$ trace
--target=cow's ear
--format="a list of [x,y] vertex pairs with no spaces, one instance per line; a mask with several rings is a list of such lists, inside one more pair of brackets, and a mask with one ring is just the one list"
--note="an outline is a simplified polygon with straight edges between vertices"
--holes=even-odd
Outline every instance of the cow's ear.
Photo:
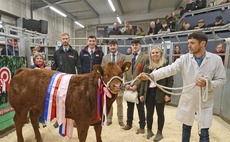
[[131,66],[131,62],[125,62],[122,66],[121,68],[123,72],[125,72],[129,70]]
[[93,68],[94,70],[102,76],[103,76],[103,70],[101,66],[102,65],[94,65]]

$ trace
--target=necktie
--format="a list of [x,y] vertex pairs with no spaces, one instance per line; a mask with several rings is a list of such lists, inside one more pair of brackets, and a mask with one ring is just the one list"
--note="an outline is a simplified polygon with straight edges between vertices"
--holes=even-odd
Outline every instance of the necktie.
[[90,53],[91,59],[93,56],[93,50],[91,50]]
[[65,52],[69,51],[65,48],[64,51]]
[[134,57],[133,55],[132,62],[132,71],[133,71],[135,63],[136,63],[136,56],[139,54],[137,53],[133,53]]
[[115,63],[115,54],[113,52],[112,57],[112,62]]

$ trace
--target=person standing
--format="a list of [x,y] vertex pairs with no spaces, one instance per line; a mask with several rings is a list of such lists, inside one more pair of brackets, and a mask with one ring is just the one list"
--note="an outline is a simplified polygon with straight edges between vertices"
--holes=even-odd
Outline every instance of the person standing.
[[[148,64],[148,56],[144,53],[141,52],[141,45],[139,40],[136,39],[131,42],[132,52],[134,52],[130,55],[126,56],[126,61],[128,61],[132,63],[132,68],[125,73],[125,81],[130,81],[136,78],[139,74],[143,72],[143,70]],[[132,85],[130,84],[126,84],[125,86],[126,90],[135,91],[139,92],[138,93],[138,98],[139,102],[140,103],[136,104],[138,112],[139,120],[139,128],[136,133],[137,134],[144,134],[145,132],[144,127],[145,129],[145,119],[144,100],[144,93],[145,95],[144,88],[146,82],[137,81]],[[126,130],[130,130],[132,128],[133,118],[134,109],[135,103],[129,102],[127,102],[127,123],[125,127],[122,129]]]
[[[199,32],[194,32],[188,36],[188,45],[189,53],[183,55],[170,65],[161,68],[150,74],[151,78],[157,81],[170,76],[174,75],[180,71],[182,75],[183,85],[186,86],[195,83],[196,87],[192,88],[191,90],[185,89],[181,92],[185,92],[181,96],[179,101],[176,118],[182,123],[182,142],[189,142],[190,140],[191,130],[193,123],[195,117],[197,116],[198,121],[200,128],[200,142],[209,142],[209,129],[211,126],[213,110],[213,91],[222,86],[226,81],[226,74],[225,69],[222,63],[221,57],[215,54],[206,51],[206,47],[208,39],[204,32],[198,31]],[[200,94],[196,91],[200,89],[198,87],[208,87],[207,101],[198,101],[200,97],[202,98],[204,94]],[[147,77],[141,75],[140,80],[147,80]],[[205,83],[207,79],[208,84]]]
[[118,24],[115,22],[113,25],[113,29],[109,32],[109,36],[112,35],[122,35],[122,34],[118,27]]
[[99,49],[100,48],[96,46],[96,37],[92,35],[88,37],[87,46],[83,49],[81,50],[80,55],[80,60],[82,68],[82,74],[86,73],[90,73],[93,69],[93,66],[97,64],[101,65],[102,59],[104,55],[103,51]]
[[[146,102],[145,100],[146,105],[147,115],[147,139],[148,139],[154,135],[152,131],[153,120],[154,110],[156,106],[157,118],[157,123],[158,129],[156,137],[155,136],[154,141],[160,141],[163,137],[162,133],[164,125],[165,119],[164,113],[165,103],[170,101],[171,99],[171,95],[167,94],[158,88],[153,84],[149,81],[148,80],[148,85],[144,88],[148,91],[144,91],[148,93],[146,93]],[[150,64],[149,65],[145,70],[144,72],[149,73],[153,72],[167,65],[168,64],[167,59],[165,59],[164,53],[160,47],[153,47],[150,52],[149,60]],[[172,87],[173,85],[173,78],[171,75],[170,77],[157,81],[158,84],[168,87]]]
[[78,52],[74,49],[72,47],[69,42],[70,42],[70,38],[68,33],[62,33],[61,36],[61,42],[62,44],[60,48],[56,51],[55,51],[51,68],[53,69],[51,70],[56,70],[62,72],[70,74],[74,74],[78,73],[79,75],[81,72],[81,68],[79,60]]
[[[122,54],[117,51],[118,47],[118,44],[116,40],[113,40],[109,41],[109,47],[110,53],[104,56],[103,57],[102,62],[102,66],[105,66],[107,63],[112,62],[119,64],[121,66],[125,61],[125,55]],[[117,113],[118,121],[120,126],[124,126],[123,119],[123,94],[121,93],[117,96],[116,100],[117,104]],[[112,124],[113,110],[113,106],[111,106],[110,112],[109,112],[107,120],[107,125],[111,125]]]
[[[35,53],[33,57],[33,65],[30,66],[31,69],[45,69],[43,68],[51,70],[51,67],[45,65],[45,63],[43,57],[40,53]],[[45,118],[44,120],[43,114],[43,112],[41,116],[40,114],[39,121],[42,125],[44,129],[45,126],[46,128]]]

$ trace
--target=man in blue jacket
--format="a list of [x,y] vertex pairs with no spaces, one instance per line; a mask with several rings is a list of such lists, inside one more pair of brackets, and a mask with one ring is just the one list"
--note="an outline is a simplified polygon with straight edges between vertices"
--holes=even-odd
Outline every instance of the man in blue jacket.
[[83,49],[81,50],[80,55],[80,59],[82,70],[82,74],[91,72],[93,70],[93,66],[97,64],[101,65],[102,59],[104,55],[103,51],[99,49],[100,48],[96,46],[96,37],[92,35],[88,37],[87,46]]

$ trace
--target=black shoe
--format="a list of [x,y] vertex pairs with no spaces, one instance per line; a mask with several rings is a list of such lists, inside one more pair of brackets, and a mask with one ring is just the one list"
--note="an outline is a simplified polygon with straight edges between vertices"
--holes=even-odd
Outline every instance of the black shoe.
[[158,131],[156,135],[156,136],[153,141],[156,142],[161,141],[159,140],[163,139],[163,136],[161,131]]
[[149,129],[147,129],[147,137],[146,138],[148,139],[153,136],[154,136],[154,133]]
[[137,130],[136,134],[144,134],[145,132],[145,130],[141,128]]
[[132,127],[133,126],[127,125],[126,126],[122,128],[125,130],[130,130]]

